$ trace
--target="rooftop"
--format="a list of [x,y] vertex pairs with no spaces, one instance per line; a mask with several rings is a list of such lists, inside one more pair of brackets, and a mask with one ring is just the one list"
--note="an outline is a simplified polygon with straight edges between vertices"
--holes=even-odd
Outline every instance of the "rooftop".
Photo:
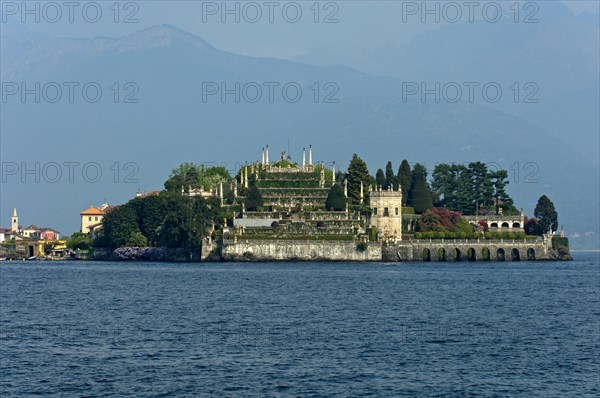
[[105,213],[104,211],[98,208],[94,207],[89,207],[89,208],[81,212],[80,215],[104,215]]

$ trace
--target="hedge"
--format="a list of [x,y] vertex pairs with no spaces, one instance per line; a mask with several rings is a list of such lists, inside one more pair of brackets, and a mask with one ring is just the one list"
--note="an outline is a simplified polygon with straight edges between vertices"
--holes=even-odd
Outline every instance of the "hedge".
[[525,239],[526,237],[523,232],[519,232],[515,233],[511,232],[488,232],[484,233],[480,232],[475,232],[468,234],[465,232],[436,232],[431,231],[427,232],[416,232],[413,236],[417,239],[489,239]]
[[564,247],[568,248],[569,247],[569,243],[568,238],[565,237],[555,236],[552,239],[552,248],[555,249],[559,248],[560,247]]

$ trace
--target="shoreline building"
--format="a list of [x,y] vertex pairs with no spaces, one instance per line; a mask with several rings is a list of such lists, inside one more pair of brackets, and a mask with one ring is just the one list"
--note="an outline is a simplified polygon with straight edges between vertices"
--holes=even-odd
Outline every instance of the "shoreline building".
[[379,240],[397,242],[402,240],[402,189],[398,185],[398,190],[393,190],[392,186],[386,190],[382,190],[380,186],[377,190],[373,190],[369,191],[371,212],[370,225],[376,228]]
[[98,230],[102,228],[102,221],[107,212],[110,211],[111,205],[110,207],[105,201],[101,206],[95,207],[91,205],[89,208],[81,212],[80,211],[81,223],[81,228],[80,232],[87,234]]
[[11,217],[11,228],[0,228],[0,243],[4,243],[0,248],[0,257],[4,257],[22,259],[34,257],[49,257],[56,258],[63,255],[66,248],[66,241],[60,239],[60,233],[52,228],[44,227],[38,227],[33,224],[26,227],[19,226],[19,216],[15,207]]
[[3,242],[7,240],[25,240],[23,239],[31,240],[54,241],[60,240],[60,233],[52,228],[46,227],[39,227],[34,224],[24,227],[19,224],[19,218],[16,207],[14,209],[11,218],[11,228],[0,228],[0,232],[4,236],[0,238],[0,242]]

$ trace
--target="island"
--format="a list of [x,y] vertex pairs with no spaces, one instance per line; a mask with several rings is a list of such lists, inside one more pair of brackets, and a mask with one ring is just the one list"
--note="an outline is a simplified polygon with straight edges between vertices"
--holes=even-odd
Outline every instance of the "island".
[[[302,149],[301,161],[296,161],[285,151],[274,161],[269,160],[269,146],[261,149],[260,160],[240,164],[233,177],[226,168],[187,163],[172,171],[162,190],[136,194],[130,202],[117,206],[103,206],[82,211],[82,231],[77,240],[84,248],[81,258],[104,260],[191,261],[319,261],[370,262],[515,261],[570,260],[569,243],[563,231],[558,232],[558,214],[549,198],[542,194],[531,218],[516,208],[506,189],[509,183],[507,170],[491,171],[482,161],[465,164],[437,164],[430,178],[424,165],[417,163],[412,166],[404,159],[396,173],[390,160],[372,176],[365,162],[355,153],[345,171],[333,162],[313,161],[313,146]],[[101,212],[100,222],[95,223],[97,210]]]

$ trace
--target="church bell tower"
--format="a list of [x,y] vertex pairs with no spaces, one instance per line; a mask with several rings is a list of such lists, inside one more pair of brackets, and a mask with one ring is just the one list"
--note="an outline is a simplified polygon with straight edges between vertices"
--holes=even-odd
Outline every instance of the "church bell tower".
[[14,208],[12,217],[11,218],[11,231],[16,232],[18,232],[19,226],[18,217],[16,208]]

